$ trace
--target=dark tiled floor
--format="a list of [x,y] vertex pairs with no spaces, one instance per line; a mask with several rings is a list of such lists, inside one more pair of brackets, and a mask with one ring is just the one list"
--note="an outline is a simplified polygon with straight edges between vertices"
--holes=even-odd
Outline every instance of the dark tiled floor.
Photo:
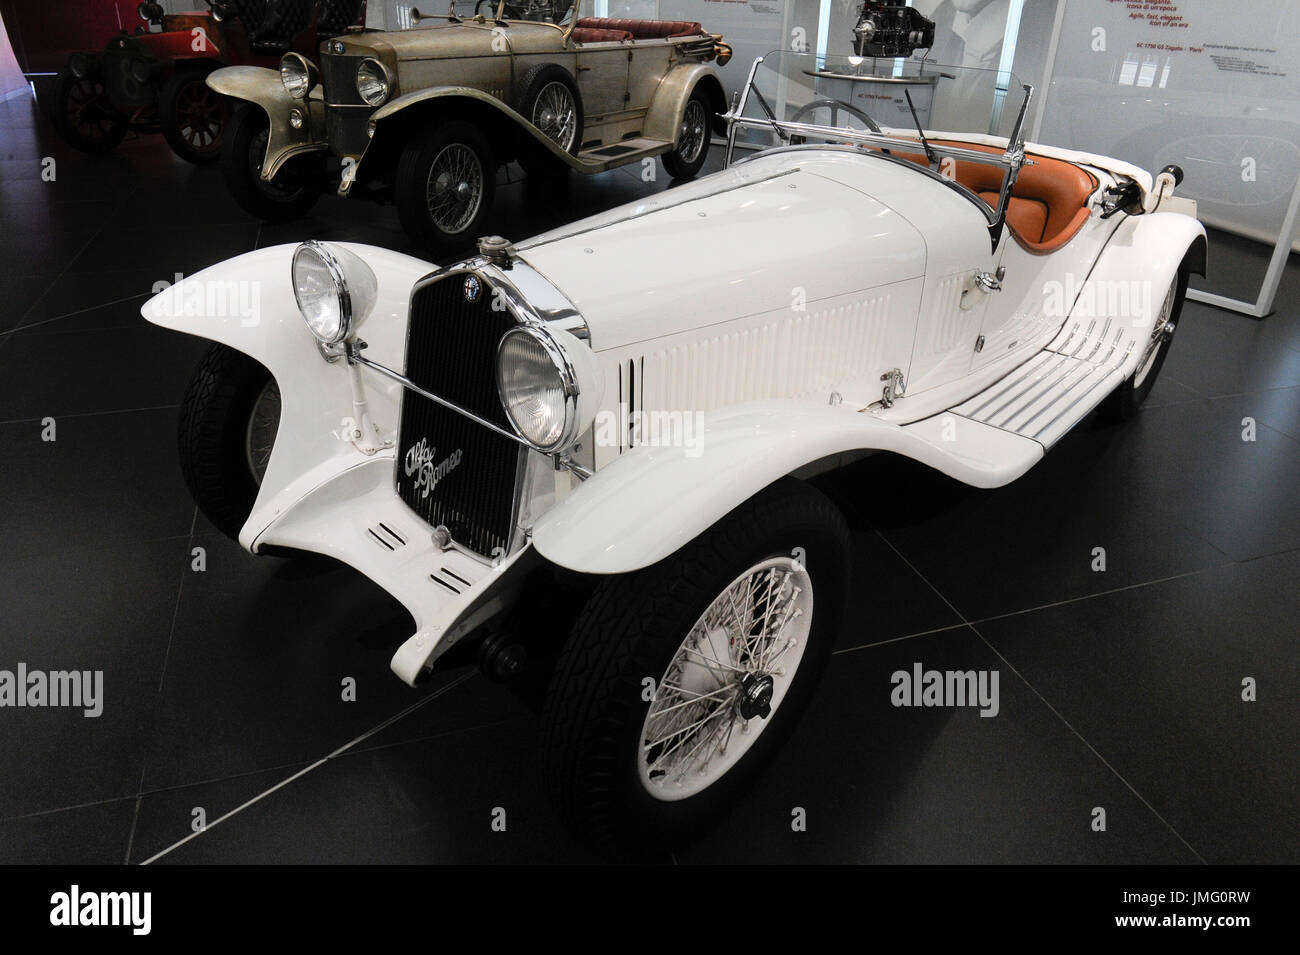
[[[411,250],[392,208],[327,198],[302,222],[262,227],[228,202],[218,172],[181,163],[155,138],[133,140],[100,160],[69,153],[20,100],[0,112],[0,486],[6,503],[0,559],[0,666],[104,668],[110,704],[97,720],[64,710],[0,710],[0,861],[81,862],[261,862],[592,861],[558,824],[538,788],[534,720],[523,706],[466,668],[412,692],[390,676],[387,660],[410,626],[403,609],[357,574],[337,564],[250,558],[196,515],[175,464],[176,407],[201,343],[145,325],[137,310],[155,284],[256,247],[317,236]],[[856,587],[835,656],[814,705],[772,767],[713,833],[673,852],[680,861],[993,862],[1232,862],[1300,860],[1296,627],[1300,597],[1300,268],[1285,274],[1278,313],[1262,323],[1190,303],[1157,389],[1139,420],[1119,429],[1085,422],[1024,479],[996,492],[973,492],[894,458],[867,459],[824,480],[854,524]],[[632,167],[546,191],[503,173],[497,203],[520,211],[505,230],[517,238],[667,187]],[[889,675],[920,660],[927,668],[999,670],[1001,714],[890,707]],[[1259,702],[1241,702],[1241,679],[1258,681]],[[56,181],[41,181],[42,156],[56,158]],[[807,812],[807,832],[791,831],[793,809]],[[341,682],[356,680],[357,702],[342,702]],[[1107,810],[1107,831],[1091,830],[1094,808]],[[1237,243],[1222,243],[1230,264],[1248,253]],[[41,440],[46,417],[56,420],[57,442]],[[1256,421],[1256,441],[1240,440],[1245,417]],[[206,570],[191,570],[193,548],[204,548]],[[1106,548],[1106,571],[1091,569],[1096,547]],[[490,828],[495,809],[506,810],[506,832]],[[199,809],[209,828],[188,841]]]

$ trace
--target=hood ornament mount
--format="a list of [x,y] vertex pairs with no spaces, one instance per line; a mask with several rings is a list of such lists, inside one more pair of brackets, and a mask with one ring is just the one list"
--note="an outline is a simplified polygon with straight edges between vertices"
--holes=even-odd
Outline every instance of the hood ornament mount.
[[491,264],[503,270],[510,270],[518,256],[515,245],[500,235],[482,236],[477,241],[477,248],[480,254]]

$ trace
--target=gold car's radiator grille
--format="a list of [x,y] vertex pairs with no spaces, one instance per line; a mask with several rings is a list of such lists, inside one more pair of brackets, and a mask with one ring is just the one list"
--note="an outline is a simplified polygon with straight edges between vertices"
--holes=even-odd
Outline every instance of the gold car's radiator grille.
[[[457,412],[409,390],[403,396],[395,485],[402,500],[432,526],[445,525],[456,542],[485,557],[509,552],[518,497],[517,482],[523,450],[519,444]],[[503,333],[516,323],[510,310],[492,308],[492,290],[478,278],[464,272],[454,272],[418,286],[412,294],[407,341],[405,374],[418,386],[509,432],[511,427],[496,393],[496,349]]]
[[367,105],[358,92],[356,84],[356,74],[358,65],[367,57],[332,54],[325,53],[321,58],[321,81],[325,99],[327,105],[362,106]]

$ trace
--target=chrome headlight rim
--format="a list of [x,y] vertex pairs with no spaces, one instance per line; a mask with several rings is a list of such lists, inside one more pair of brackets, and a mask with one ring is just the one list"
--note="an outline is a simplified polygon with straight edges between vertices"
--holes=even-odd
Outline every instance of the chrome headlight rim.
[[[530,323],[523,323],[506,331],[498,343],[496,379],[498,396],[513,431],[532,448],[545,454],[560,454],[571,448],[579,437],[579,404],[580,391],[577,372],[565,351],[544,326]],[[511,411],[512,405],[507,395],[504,371],[504,353],[509,342],[516,337],[527,337],[540,347],[550,360],[559,382],[563,403],[563,423],[555,440],[545,443],[537,441],[521,428]]]
[[279,71],[282,84],[292,98],[301,100],[306,99],[318,83],[319,73],[313,62],[298,52],[288,52],[281,57]]
[[[341,262],[328,245],[318,240],[309,240],[302,243],[294,252],[291,268],[294,297],[300,313],[309,330],[319,343],[328,347],[337,346],[347,340],[353,329],[353,309],[352,296],[346,273]],[[340,318],[333,336],[322,336],[308,319],[298,279],[299,259],[308,254],[316,256],[325,267],[333,283]]]
[[[357,93],[366,104],[372,107],[380,107],[391,98],[395,85],[395,80],[390,70],[379,60],[373,57],[367,57],[358,64],[355,79]],[[368,79],[380,85],[378,95],[367,95],[362,79]]]

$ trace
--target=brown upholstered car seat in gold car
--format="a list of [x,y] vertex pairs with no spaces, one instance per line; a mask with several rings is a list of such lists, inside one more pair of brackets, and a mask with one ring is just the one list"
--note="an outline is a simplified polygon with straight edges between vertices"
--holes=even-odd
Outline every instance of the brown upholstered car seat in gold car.
[[[1034,254],[1048,254],[1066,245],[1078,232],[1089,217],[1088,199],[1099,186],[1095,177],[1075,164],[1061,160],[1028,154],[1034,164],[1022,167],[1008,204],[1006,223],[1021,247]],[[959,160],[956,164],[955,179],[993,207],[997,204],[1003,171],[1000,167]],[[931,144],[957,147],[996,154],[1004,152],[1001,148],[976,144],[935,140]],[[924,154],[901,153],[894,151],[893,156],[929,166]]]
[[572,39],[579,44],[602,42],[624,42],[634,40],[633,35],[629,31],[579,27],[575,27],[572,33]]
[[625,31],[631,34],[634,39],[660,39],[703,35],[704,31],[700,22],[684,21],[650,20],[627,18],[607,18],[588,17],[579,19],[575,25],[575,34],[583,29],[596,30]]

